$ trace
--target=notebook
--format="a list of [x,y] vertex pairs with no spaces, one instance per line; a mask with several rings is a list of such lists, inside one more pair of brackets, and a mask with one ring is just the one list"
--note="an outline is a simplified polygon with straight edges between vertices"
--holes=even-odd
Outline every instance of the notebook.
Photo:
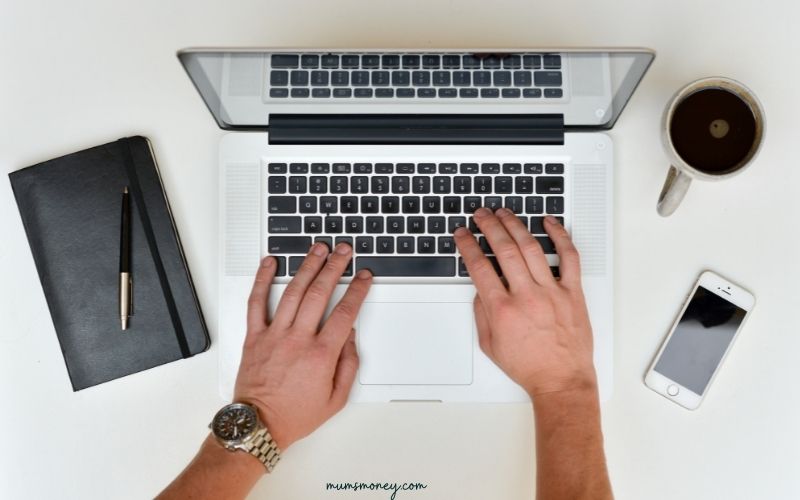
[[[203,352],[208,348],[210,340],[149,141],[143,137],[129,137],[12,172],[9,176],[73,388],[79,390]],[[122,192],[128,186],[132,213],[131,232],[132,313],[127,331],[121,330],[119,308],[119,265]]]

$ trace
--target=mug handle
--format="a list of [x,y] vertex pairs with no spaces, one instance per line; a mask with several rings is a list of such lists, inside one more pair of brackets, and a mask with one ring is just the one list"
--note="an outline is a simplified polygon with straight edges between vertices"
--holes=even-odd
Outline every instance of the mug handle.
[[675,166],[670,166],[667,177],[665,181],[657,203],[657,210],[659,214],[664,217],[671,215],[677,208],[687,192],[692,180],[690,176],[680,171]]

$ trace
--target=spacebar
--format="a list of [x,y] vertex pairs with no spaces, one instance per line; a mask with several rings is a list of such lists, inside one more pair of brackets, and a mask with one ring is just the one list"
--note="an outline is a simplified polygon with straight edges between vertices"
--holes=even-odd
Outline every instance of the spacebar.
[[356,270],[367,269],[375,276],[408,277],[450,277],[455,275],[455,259],[451,257],[385,257],[356,257]]

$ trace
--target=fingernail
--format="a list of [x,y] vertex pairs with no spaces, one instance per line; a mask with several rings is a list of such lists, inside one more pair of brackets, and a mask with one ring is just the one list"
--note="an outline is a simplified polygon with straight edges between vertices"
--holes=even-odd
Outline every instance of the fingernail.
[[453,234],[457,236],[469,234],[467,228],[463,226],[460,226],[456,228]]
[[275,261],[275,259],[274,259],[269,256],[268,256],[261,260],[262,261],[261,266],[265,268],[269,268],[273,266]]
[[336,253],[342,255],[346,255],[350,253],[351,249],[350,245],[349,245],[345,243],[339,243],[336,247]]
[[474,216],[480,218],[485,217],[489,215],[491,215],[491,211],[484,207],[480,207],[482,208],[478,208],[474,213]]
[[360,279],[366,280],[370,278],[372,275],[370,271],[366,269],[361,269],[357,274],[356,276]]
[[545,218],[545,222],[552,225],[558,225],[559,223],[557,219],[553,216],[551,215],[547,215]]
[[511,214],[511,211],[505,208],[498,208],[495,213],[498,217],[503,217]]
[[313,246],[312,251],[315,255],[320,256],[325,256],[328,252],[328,248],[326,247],[328,246],[323,243],[315,243]]

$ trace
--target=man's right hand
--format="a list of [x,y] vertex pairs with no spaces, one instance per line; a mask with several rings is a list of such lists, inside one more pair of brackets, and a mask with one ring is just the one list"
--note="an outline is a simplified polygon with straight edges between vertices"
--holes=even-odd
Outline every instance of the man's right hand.
[[560,281],[554,278],[541,246],[521,221],[509,210],[501,208],[494,214],[485,207],[474,212],[474,219],[496,256],[506,283],[498,277],[492,265],[469,230],[463,227],[455,231],[455,241],[477,290],[474,306],[480,346],[485,354],[533,397],[547,393],[588,389],[596,392],[596,378],[593,363],[593,337],[581,285],[579,255],[564,227],[549,215],[545,220],[545,229],[554,243],[560,259]]

